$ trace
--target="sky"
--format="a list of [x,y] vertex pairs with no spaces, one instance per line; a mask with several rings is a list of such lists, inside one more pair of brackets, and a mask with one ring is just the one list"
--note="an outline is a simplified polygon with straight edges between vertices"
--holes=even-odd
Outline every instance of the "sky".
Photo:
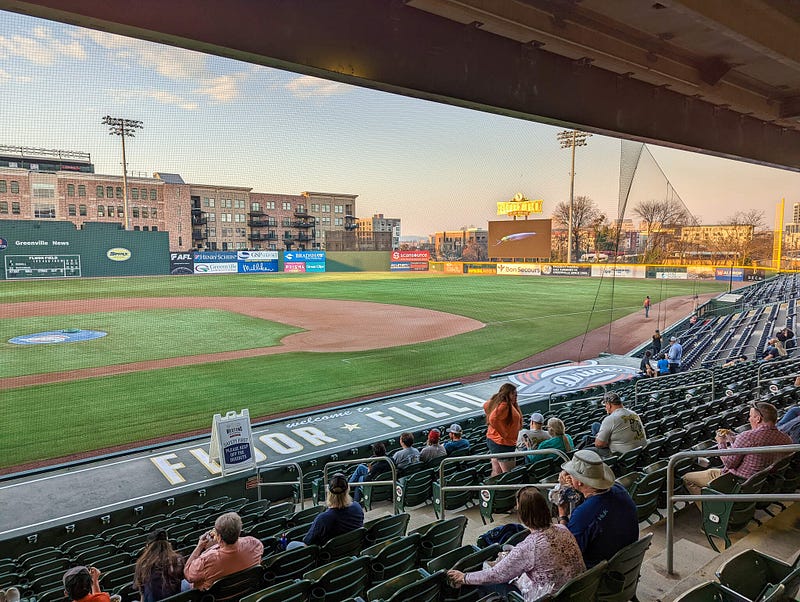
[[[550,215],[557,203],[569,199],[570,152],[560,148],[556,136],[560,128],[342,84],[191,51],[0,11],[0,144],[89,152],[98,173],[121,175],[120,143],[101,122],[104,115],[144,121],[144,127],[126,146],[129,174],[150,175],[156,171],[180,173],[186,182],[251,187],[254,192],[293,194],[309,191],[357,194],[357,218],[379,213],[402,220],[402,235],[421,235],[473,226],[486,228],[489,220],[498,219],[495,203],[510,200],[518,191],[530,199],[544,199],[544,218]],[[776,202],[786,198],[786,221],[791,219],[791,203],[800,202],[800,174],[650,145],[648,147],[667,179],[650,163],[636,182],[626,218],[637,201],[663,196],[667,180],[700,223],[720,223],[737,211],[762,208],[768,225],[774,224]],[[576,154],[575,196],[590,196],[609,218],[617,218],[620,162],[620,140],[595,134]]]

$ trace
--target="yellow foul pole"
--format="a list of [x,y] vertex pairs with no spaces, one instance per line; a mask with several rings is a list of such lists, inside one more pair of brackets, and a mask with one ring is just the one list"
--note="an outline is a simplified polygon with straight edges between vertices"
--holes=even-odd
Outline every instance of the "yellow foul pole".
[[780,272],[781,266],[783,229],[784,225],[784,218],[785,198],[782,198],[776,209],[775,227],[773,241],[773,267]]

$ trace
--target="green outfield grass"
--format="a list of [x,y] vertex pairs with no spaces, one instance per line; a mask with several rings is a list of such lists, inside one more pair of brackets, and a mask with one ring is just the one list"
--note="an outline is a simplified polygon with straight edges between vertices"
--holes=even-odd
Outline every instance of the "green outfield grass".
[[[0,303],[40,300],[151,296],[256,296],[329,298],[390,303],[435,309],[470,317],[488,324],[483,329],[443,340],[388,349],[351,353],[293,353],[10,390],[1,393],[5,435],[0,440],[0,463],[5,466],[208,427],[212,414],[246,407],[254,417],[336,401],[498,369],[640,309],[645,293],[656,303],[668,297],[725,290],[728,283],[714,282],[619,280],[568,279],[548,277],[452,276],[428,274],[342,273],[313,275],[221,276],[112,279],[0,283]],[[225,336],[227,324],[206,334]],[[4,315],[11,315],[9,306],[0,307]],[[195,344],[190,352],[201,352]]]
[[[132,311],[6,319],[0,320],[0,353],[4,359],[0,366],[0,377],[17,376],[182,356],[194,354],[266,347],[278,344],[283,337],[303,329],[258,319],[231,312],[208,309],[190,309],[184,310],[160,309],[151,311]],[[107,336],[86,343],[31,345],[18,345],[7,342],[13,336],[65,329],[77,328],[107,332]]]

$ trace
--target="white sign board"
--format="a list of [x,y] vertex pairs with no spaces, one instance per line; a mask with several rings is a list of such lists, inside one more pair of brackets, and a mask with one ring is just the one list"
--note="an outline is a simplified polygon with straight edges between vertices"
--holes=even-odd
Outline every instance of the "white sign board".
[[210,448],[209,453],[210,460],[219,462],[223,476],[248,469],[254,469],[256,464],[248,409],[243,409],[239,415],[234,411],[226,413],[224,417],[216,413],[213,418]]

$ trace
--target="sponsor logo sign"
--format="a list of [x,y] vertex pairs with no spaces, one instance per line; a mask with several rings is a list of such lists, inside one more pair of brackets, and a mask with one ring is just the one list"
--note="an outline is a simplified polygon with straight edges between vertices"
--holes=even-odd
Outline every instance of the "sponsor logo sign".
[[326,259],[326,255],[325,251],[309,251],[302,250],[298,251],[284,251],[284,262],[324,262]]
[[255,251],[246,251],[237,251],[237,257],[238,261],[277,261],[279,257],[278,251],[263,251],[259,250]]
[[326,272],[326,264],[323,262],[305,262],[305,272]]
[[107,258],[111,260],[120,262],[129,260],[132,255],[131,251],[125,248],[117,247],[108,250],[106,254]]
[[460,263],[451,262],[447,262],[443,264],[443,272],[450,274],[463,274],[463,265]]
[[190,252],[170,252],[170,274],[175,275],[188,275],[194,273],[194,267],[193,254]]
[[20,345],[52,344],[63,343],[71,343],[85,341],[105,337],[108,333],[101,331],[74,329],[59,331],[51,331],[25,335],[22,335],[9,339],[9,343]]
[[539,264],[521,263],[497,263],[497,275],[517,275],[530,276],[532,275],[537,276],[541,275],[541,268]]
[[684,272],[669,272],[657,271],[655,275],[656,279],[688,279],[688,273]]
[[238,269],[238,262],[231,262],[227,263],[194,263],[194,273],[197,274],[222,273],[237,273]]
[[224,263],[235,262],[239,259],[236,251],[199,251],[194,253],[194,261],[200,263]]
[[391,261],[390,264],[390,271],[400,272],[401,271],[411,271],[411,266],[410,262],[399,262]]
[[4,250],[7,248],[8,244],[6,239],[4,238],[0,238],[0,250]]
[[291,273],[298,273],[306,271],[306,266],[305,262],[284,262],[284,272]]
[[559,265],[543,264],[541,267],[541,271],[542,275],[561,276],[568,276],[587,277],[591,276],[591,268],[588,266],[566,265]]
[[274,273],[278,272],[278,263],[276,259],[275,261],[238,261],[238,273]]
[[395,250],[391,252],[391,262],[399,261],[401,262],[418,261],[430,261],[430,251],[426,250]]
[[517,374],[509,376],[509,380],[518,387],[518,396],[532,396],[545,395],[555,392],[608,384],[622,380],[630,379],[638,373],[636,367],[608,364],[599,364],[595,359],[582,362],[543,368]]
[[719,268],[715,268],[715,280],[734,281],[743,281],[744,277],[744,268]]

